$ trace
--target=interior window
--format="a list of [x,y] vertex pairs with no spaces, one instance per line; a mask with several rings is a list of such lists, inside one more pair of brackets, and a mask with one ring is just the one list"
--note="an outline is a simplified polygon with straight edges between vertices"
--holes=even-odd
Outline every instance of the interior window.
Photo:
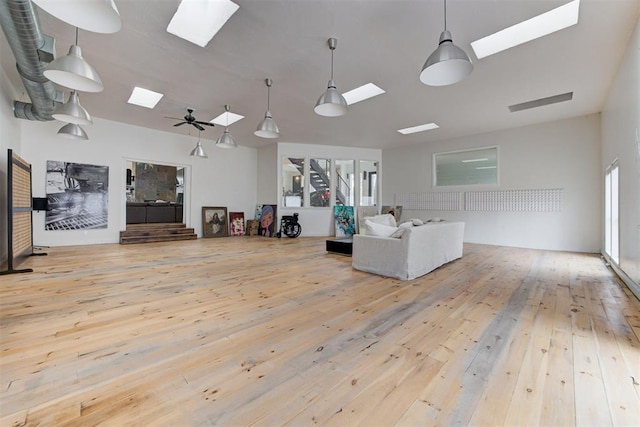
[[355,164],[354,160],[335,160],[335,205],[338,206],[342,205],[345,206],[353,206],[355,199],[354,193],[355,187]]
[[311,159],[309,164],[310,200],[310,206],[315,207],[326,207],[330,206],[331,183],[330,180],[331,159]]
[[360,206],[377,206],[377,168],[378,162],[366,160],[360,160],[359,163],[360,187]]
[[300,207],[304,206],[304,186],[305,164],[305,159],[301,157],[292,157],[286,156],[282,158],[282,181],[283,193],[282,207]]
[[498,162],[497,147],[485,148],[443,153],[434,154],[434,186],[440,186],[467,185],[498,185]]
[[619,263],[619,204],[618,205],[619,173],[618,164],[616,160],[607,170],[605,176],[605,251],[613,261],[617,264]]

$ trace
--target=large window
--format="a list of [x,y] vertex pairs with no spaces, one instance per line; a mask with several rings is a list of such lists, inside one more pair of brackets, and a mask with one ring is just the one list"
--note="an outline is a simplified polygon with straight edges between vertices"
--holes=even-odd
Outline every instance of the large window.
[[283,196],[282,206],[287,207],[300,207],[304,206],[304,187],[305,159],[303,158],[291,157],[282,157],[282,185],[283,189],[282,198]]
[[377,206],[377,161],[360,160],[359,164],[360,180],[360,206]]
[[616,160],[607,170],[605,176],[605,251],[613,261],[617,264],[619,263],[619,203],[618,199],[619,195],[619,173],[618,164]]
[[354,160],[335,160],[335,205],[353,206],[355,201],[355,164]]
[[475,185],[498,185],[498,151],[497,147],[490,147],[486,148],[434,154],[434,186]]

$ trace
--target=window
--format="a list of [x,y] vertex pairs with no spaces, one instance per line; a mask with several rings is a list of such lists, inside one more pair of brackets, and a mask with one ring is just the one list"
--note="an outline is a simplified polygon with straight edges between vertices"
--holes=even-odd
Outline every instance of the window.
[[335,160],[335,205],[353,206],[355,201],[354,191],[355,189],[355,164],[354,160]]
[[283,196],[282,205],[284,207],[300,207],[304,206],[304,184],[305,162],[305,158],[286,157],[282,157],[282,185],[283,189],[282,198]]
[[365,160],[359,160],[360,186],[360,206],[377,206],[377,162]]
[[617,159],[612,165],[608,167],[605,176],[605,251],[613,261],[617,264],[619,263],[619,207],[618,201],[619,193],[619,173]]
[[471,185],[498,185],[498,158],[497,147],[490,147],[486,148],[434,154],[434,186]]
[[310,200],[309,205],[313,207],[326,207],[330,206],[331,183],[330,178],[331,160],[327,159],[311,159],[309,164]]

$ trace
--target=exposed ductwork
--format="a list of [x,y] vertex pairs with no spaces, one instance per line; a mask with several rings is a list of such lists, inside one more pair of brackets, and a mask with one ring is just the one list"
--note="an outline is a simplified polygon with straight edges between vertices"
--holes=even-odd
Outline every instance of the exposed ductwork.
[[16,66],[31,102],[27,103],[14,100],[14,114],[17,118],[30,120],[47,121],[53,120],[52,113],[54,109],[57,94],[53,83],[43,76],[43,71],[46,63],[54,59],[54,43],[52,38],[43,34],[40,30],[39,20],[31,0],[0,0],[0,24],[16,60]]

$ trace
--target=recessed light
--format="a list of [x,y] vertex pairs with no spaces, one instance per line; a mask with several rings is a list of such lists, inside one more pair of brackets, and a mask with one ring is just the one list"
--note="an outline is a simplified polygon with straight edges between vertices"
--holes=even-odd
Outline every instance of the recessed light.
[[376,96],[385,93],[385,91],[379,87],[372,83],[368,83],[364,85],[342,94],[349,106],[356,103]]
[[225,112],[218,116],[209,122],[222,126],[229,126],[234,123],[244,118],[244,116],[234,113],[225,111]]
[[511,112],[515,112],[523,110],[535,108],[551,104],[556,103],[572,100],[573,92],[565,93],[548,97],[525,102],[517,104],[511,105],[508,107]]
[[239,6],[229,0],[201,0],[197,1],[189,0],[182,0],[176,12],[170,22],[167,28],[168,32],[200,46],[204,48],[233,14],[238,10]]
[[150,90],[138,87],[134,87],[131,96],[127,102],[129,103],[148,108],[153,109],[164,95]]
[[471,43],[471,45],[477,58],[480,59],[552,33],[576,24],[578,20],[580,0],[574,0],[564,5],[502,30]]
[[420,132],[435,129],[440,127],[437,124],[433,123],[427,123],[429,124],[425,124],[407,128],[401,129],[398,130],[398,132],[404,135]]

